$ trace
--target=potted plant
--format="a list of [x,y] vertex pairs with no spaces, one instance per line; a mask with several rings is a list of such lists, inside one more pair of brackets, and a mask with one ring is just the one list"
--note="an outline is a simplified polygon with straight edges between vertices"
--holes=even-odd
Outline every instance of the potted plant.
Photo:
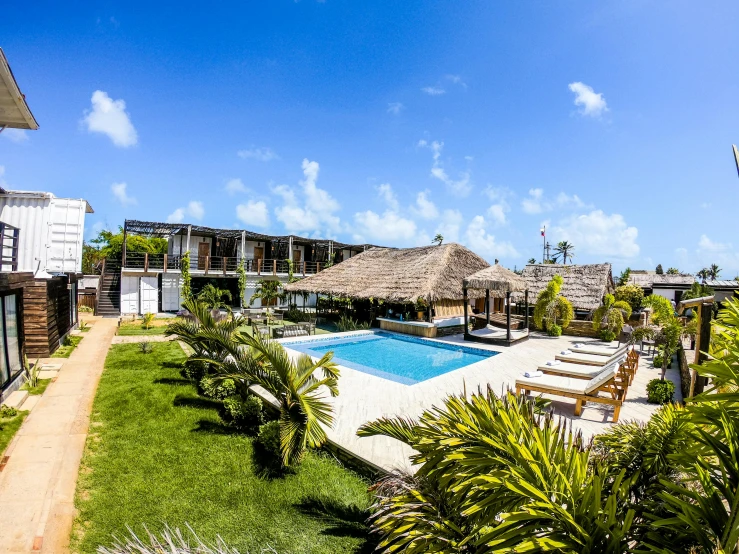
[[425,311],[427,307],[426,301],[419,297],[415,304],[415,308],[417,312],[417,318],[420,322],[425,319]]

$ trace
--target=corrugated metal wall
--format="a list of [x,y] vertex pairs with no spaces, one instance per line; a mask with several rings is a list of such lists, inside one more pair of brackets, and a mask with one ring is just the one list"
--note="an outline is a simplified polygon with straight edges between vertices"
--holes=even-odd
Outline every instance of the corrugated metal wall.
[[0,220],[20,229],[18,260],[18,270],[35,272],[40,268],[45,270],[46,260],[46,247],[48,240],[48,228],[51,198],[39,198],[19,196],[2,196],[0,200]]

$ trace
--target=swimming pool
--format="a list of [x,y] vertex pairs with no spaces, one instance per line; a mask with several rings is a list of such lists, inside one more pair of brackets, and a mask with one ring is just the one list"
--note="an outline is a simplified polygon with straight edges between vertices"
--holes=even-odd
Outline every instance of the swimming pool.
[[437,342],[410,336],[380,332],[368,332],[368,333],[339,338],[289,342],[284,346],[319,358],[328,351],[334,351],[334,361],[340,365],[408,385],[412,385],[489,358],[497,354],[497,352],[464,346]]

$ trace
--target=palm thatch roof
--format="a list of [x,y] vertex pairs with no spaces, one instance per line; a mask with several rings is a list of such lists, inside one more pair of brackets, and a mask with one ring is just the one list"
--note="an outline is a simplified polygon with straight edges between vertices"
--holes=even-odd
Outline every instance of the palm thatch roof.
[[463,296],[462,283],[465,278],[484,268],[489,267],[489,263],[468,249],[456,243],[402,249],[373,248],[311,276],[285,286],[285,291],[324,294],[360,299],[374,298],[394,302],[416,302],[420,297],[426,301],[451,300],[461,300]]
[[653,271],[644,271],[632,270],[629,276],[628,284],[632,284],[647,289],[652,288],[656,285],[661,285],[668,286],[673,285],[677,286],[684,285],[691,285],[695,280],[695,276],[691,274],[658,274]]
[[477,289],[489,289],[494,296],[503,296],[508,292],[521,292],[526,290],[527,286],[526,282],[523,278],[512,271],[498,264],[496,264],[479,271],[470,276],[463,281],[468,288]]
[[535,299],[557,273],[564,279],[561,294],[570,301],[575,309],[584,310],[593,310],[600,306],[605,295],[614,291],[611,263],[604,263],[602,264],[576,265],[548,264],[533,264],[525,266],[522,275],[527,284],[531,296]]

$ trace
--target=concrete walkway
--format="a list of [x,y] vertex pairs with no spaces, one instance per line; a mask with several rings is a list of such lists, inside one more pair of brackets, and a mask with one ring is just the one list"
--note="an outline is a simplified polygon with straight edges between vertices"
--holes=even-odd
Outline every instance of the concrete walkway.
[[89,318],[95,320],[91,330],[85,334],[85,338],[64,363],[55,381],[51,383],[12,441],[5,455],[9,457],[0,475],[0,553],[45,553],[62,554],[68,551],[70,533],[75,514],[74,497],[78,471],[87,436],[92,403],[108,350],[117,327],[117,319]]

